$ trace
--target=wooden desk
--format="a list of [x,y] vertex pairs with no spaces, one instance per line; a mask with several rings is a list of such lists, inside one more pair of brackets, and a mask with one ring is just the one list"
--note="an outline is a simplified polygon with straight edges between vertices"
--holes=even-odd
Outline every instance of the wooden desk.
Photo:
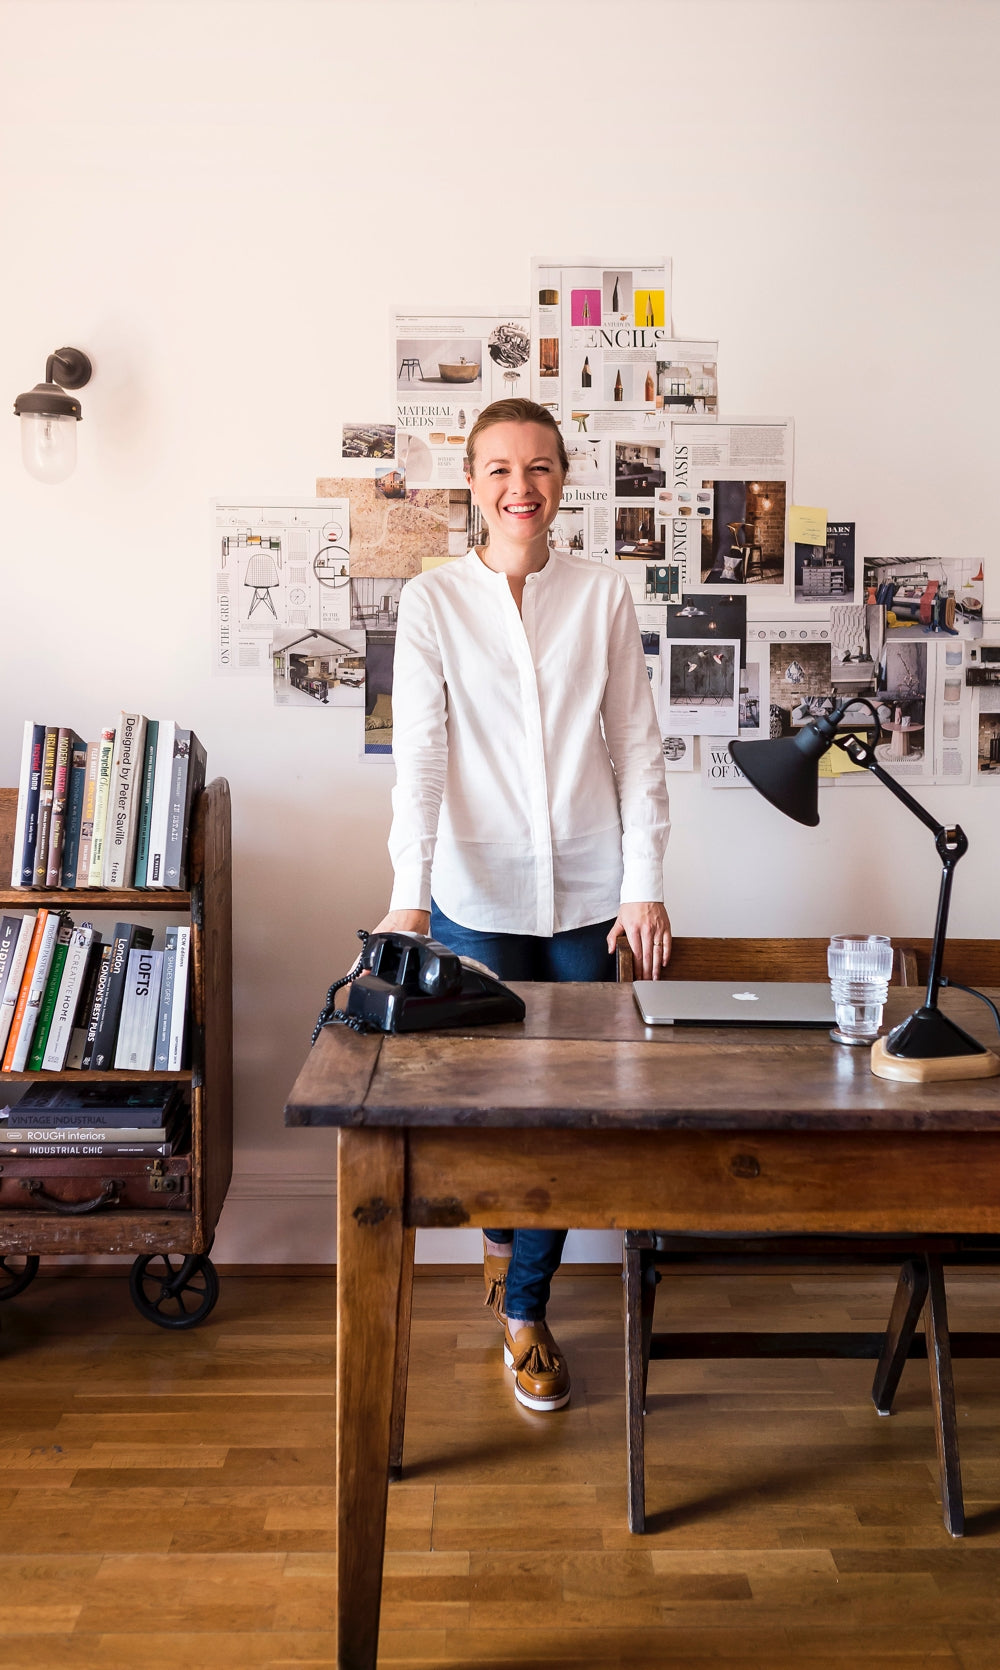
[[[627,986],[521,985],[529,1013],[523,1025],[394,1037],[325,1029],[300,1074],[285,1110],[288,1124],[339,1125],[337,1315],[338,1664],[344,1670],[373,1670],[376,1663],[397,1331],[408,1328],[413,1232],[417,1226],[623,1227],[650,1225],[669,1231],[852,1233],[1000,1232],[1000,1079],[922,1086],[873,1078],[866,1053],[833,1045],[823,1030],[645,1028]],[[971,997],[945,992],[941,1005],[987,1043],[996,1039],[988,1011]],[[887,1020],[899,1020],[913,1006],[913,992],[891,990]]]

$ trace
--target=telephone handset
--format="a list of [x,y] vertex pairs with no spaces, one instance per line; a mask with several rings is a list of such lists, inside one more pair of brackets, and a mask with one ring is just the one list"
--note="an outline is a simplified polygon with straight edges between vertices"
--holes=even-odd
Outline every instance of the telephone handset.
[[[326,1004],[313,1031],[313,1043],[324,1024],[342,1023],[359,1032],[375,1031],[396,1032],[429,1030],[454,1025],[472,1025],[524,1020],[525,1003],[481,965],[463,959],[444,945],[426,935],[400,932],[373,935],[357,930],[363,949],[351,971],[329,988]],[[335,994],[348,982],[352,982],[346,1009],[335,1009]]]

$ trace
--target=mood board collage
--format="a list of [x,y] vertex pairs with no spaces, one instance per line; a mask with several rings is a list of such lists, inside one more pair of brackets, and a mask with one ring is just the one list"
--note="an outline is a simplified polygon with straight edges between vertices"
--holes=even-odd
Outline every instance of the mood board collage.
[[[711,789],[748,786],[727,750],[731,739],[786,735],[848,701],[841,726],[863,737],[893,776],[923,783],[1000,781],[1000,578],[997,557],[951,547],[882,555],[865,553],[849,505],[799,505],[795,499],[793,418],[727,415],[717,341],[676,336],[672,321],[670,260],[648,266],[597,260],[571,264],[532,261],[529,305],[496,312],[471,309],[392,311],[380,409],[341,425],[336,460],[308,497],[214,502],[213,646],[217,674],[270,682],[276,706],[356,711],[358,747],[369,758],[392,757],[392,655],[401,590],[409,579],[482,543],[482,526],[465,481],[466,436],[486,404],[519,394],[546,405],[561,427],[570,461],[564,494],[549,536],[552,547],[622,568],[633,596],[670,773],[698,771]],[[821,762],[828,786],[859,787],[872,779],[837,748]]]

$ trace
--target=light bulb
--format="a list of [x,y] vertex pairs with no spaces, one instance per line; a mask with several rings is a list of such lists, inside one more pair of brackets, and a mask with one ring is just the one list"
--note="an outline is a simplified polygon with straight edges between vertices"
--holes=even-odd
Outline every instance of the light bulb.
[[54,484],[67,479],[75,468],[77,447],[76,436],[77,418],[73,416],[28,411],[20,415],[22,457],[25,467],[33,477],[45,483]]

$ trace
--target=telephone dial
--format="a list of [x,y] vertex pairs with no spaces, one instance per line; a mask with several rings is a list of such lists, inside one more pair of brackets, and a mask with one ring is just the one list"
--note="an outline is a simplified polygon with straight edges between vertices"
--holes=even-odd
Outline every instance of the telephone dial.
[[[313,1043],[325,1024],[344,1024],[359,1032],[412,1032],[457,1025],[472,1025],[524,1020],[525,1003],[480,964],[464,959],[430,936],[400,932],[373,935],[358,929],[363,948],[351,971],[331,986],[312,1036]],[[335,1008],[336,992],[351,982],[346,1009]]]

